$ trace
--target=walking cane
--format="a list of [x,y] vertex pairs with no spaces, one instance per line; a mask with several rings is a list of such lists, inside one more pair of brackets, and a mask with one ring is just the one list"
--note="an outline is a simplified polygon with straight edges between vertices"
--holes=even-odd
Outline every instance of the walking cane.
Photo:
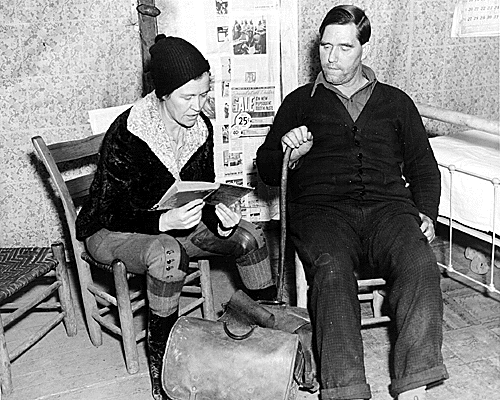
[[286,248],[286,236],[287,222],[286,218],[287,214],[286,205],[287,184],[288,166],[292,149],[287,147],[283,156],[280,191],[280,235],[280,249],[278,269],[277,298],[277,303],[283,303],[284,279],[285,252]]

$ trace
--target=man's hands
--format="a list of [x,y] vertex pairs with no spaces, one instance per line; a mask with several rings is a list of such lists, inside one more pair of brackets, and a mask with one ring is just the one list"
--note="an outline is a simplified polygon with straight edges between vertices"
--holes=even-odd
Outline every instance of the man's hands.
[[424,214],[420,213],[419,214],[420,218],[422,222],[420,227],[422,232],[426,237],[429,243],[430,243],[434,240],[435,236],[435,231],[434,224],[431,218],[430,218]]
[[[188,229],[197,225],[201,220],[202,212],[205,202],[200,199],[196,199],[178,208],[169,210],[160,216],[159,225],[160,232],[177,229]],[[241,210],[239,202],[230,207],[228,207],[221,203],[215,206],[215,212],[219,220],[219,224],[222,232],[227,232],[239,224],[241,217]]]
[[311,133],[306,126],[301,126],[291,130],[284,135],[281,139],[283,150],[287,147],[293,148],[290,156],[289,167],[293,166],[302,156],[309,152],[313,144],[313,137]]

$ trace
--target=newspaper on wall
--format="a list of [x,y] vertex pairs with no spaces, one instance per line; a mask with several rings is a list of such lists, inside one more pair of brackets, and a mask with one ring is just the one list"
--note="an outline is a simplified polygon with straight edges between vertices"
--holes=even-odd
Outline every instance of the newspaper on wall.
[[216,177],[218,181],[252,186],[256,190],[242,199],[242,213],[244,218],[253,221],[269,220],[278,214],[278,188],[271,188],[262,183],[257,173],[255,160],[258,147],[262,144],[270,128],[280,103],[279,42],[279,9],[277,0],[258,0],[251,2],[240,0],[218,1],[205,3],[206,55],[210,63],[212,76],[210,98],[206,112],[210,117],[214,126],[214,150]]
[[451,33],[451,37],[469,37],[496,36],[500,35],[500,0],[462,0],[456,5],[454,13]]

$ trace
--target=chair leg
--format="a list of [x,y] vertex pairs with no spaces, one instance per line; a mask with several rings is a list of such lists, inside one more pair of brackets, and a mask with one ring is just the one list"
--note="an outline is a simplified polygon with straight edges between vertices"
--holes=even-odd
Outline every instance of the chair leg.
[[380,290],[378,289],[374,289],[373,292],[373,300],[372,304],[373,308],[373,314],[375,318],[377,318],[382,317],[382,306],[384,301],[384,297]]
[[71,294],[69,277],[63,243],[56,243],[51,246],[53,255],[57,262],[56,271],[56,277],[62,283],[58,290],[59,298],[64,317],[63,321],[66,329],[67,335],[71,337],[77,335],[77,325],[73,302]]
[[307,297],[308,285],[306,280],[304,268],[302,263],[296,252],[295,252],[295,265],[296,285],[296,289],[297,307],[307,308]]
[[93,316],[98,314],[97,302],[93,293],[88,290],[89,285],[93,283],[93,279],[89,265],[82,259],[78,256],[83,252],[83,248],[80,242],[73,242],[73,247],[75,250],[77,267],[83,305],[83,309],[87,327],[91,342],[94,346],[99,347],[102,343],[102,329],[99,323],[95,320]]
[[119,261],[113,262],[113,270],[116,292],[117,303],[120,321],[121,331],[128,374],[136,374],[139,370],[139,362],[135,330],[129,292],[129,287],[127,279],[127,272],[124,264]]
[[203,314],[204,318],[209,320],[216,321],[216,316],[214,306],[213,292],[210,274],[210,265],[208,260],[198,260],[198,267],[201,273],[200,279],[202,295],[204,299],[203,306]]
[[4,333],[3,323],[0,315],[0,378],[1,386],[0,399],[2,394],[7,395],[11,393],[13,389],[12,383],[11,368],[10,357],[7,348]]

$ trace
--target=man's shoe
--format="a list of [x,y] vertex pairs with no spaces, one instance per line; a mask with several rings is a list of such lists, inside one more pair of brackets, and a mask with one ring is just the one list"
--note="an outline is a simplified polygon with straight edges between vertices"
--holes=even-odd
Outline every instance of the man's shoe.
[[398,395],[397,400],[426,400],[427,396],[426,395],[426,388],[427,387],[424,386],[403,392]]
[[247,295],[255,301],[267,301],[272,302],[276,300],[277,298],[277,289],[275,285],[272,285],[268,287],[263,289],[253,290],[247,290]]

